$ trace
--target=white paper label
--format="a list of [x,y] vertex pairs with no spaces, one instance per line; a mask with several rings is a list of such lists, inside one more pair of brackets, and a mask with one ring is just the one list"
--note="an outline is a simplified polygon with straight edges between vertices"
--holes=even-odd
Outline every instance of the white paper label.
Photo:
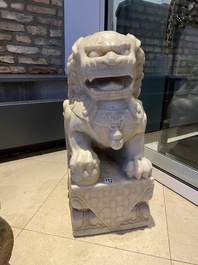
[[104,178],[104,182],[105,184],[109,184],[113,183],[113,179],[111,178]]

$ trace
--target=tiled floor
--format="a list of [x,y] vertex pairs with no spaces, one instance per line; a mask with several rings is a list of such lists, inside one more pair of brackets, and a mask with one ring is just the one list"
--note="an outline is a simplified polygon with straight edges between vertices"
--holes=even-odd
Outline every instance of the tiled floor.
[[11,260],[9,265],[75,265],[93,265],[97,264],[108,265],[127,265],[131,264],[140,265],[177,265],[198,264],[198,211],[197,207],[157,182],[155,182],[154,198],[150,201],[151,217],[150,223],[148,228],[129,231],[122,233],[115,233],[88,237],[74,238],[72,232],[67,194],[67,186],[66,182],[67,176],[66,151],[58,151],[56,152],[34,156],[0,164],[0,196],[1,206],[0,215],[9,222],[13,229],[15,237],[15,243]]

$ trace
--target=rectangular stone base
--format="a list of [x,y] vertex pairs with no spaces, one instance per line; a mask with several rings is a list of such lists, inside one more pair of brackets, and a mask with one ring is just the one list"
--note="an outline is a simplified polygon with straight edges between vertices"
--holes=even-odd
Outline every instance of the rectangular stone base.
[[69,174],[69,195],[70,207],[73,231],[73,235],[77,237],[80,236],[85,236],[112,232],[125,230],[147,226],[149,222],[150,212],[148,202],[153,196],[154,180],[151,176],[147,179],[140,178],[140,180],[134,179],[127,179],[121,170],[117,167],[111,165],[107,162],[101,160],[101,175],[99,180],[96,184],[87,186],[78,186],[71,182],[70,173]]
[[[70,208],[71,212],[72,218],[73,233],[74,237],[88,236],[113,232],[123,231],[138,228],[144,227],[148,226],[150,213],[149,211],[149,207],[147,203],[142,203],[142,204],[135,206],[130,215],[134,216],[134,220],[132,216],[131,220],[128,219],[116,228],[114,229],[109,228],[107,225],[103,224],[103,223],[100,219],[95,216],[93,212],[89,210],[87,211],[81,212],[72,208],[73,207]],[[146,216],[142,216],[143,220],[137,218],[138,216],[139,215],[148,215]]]

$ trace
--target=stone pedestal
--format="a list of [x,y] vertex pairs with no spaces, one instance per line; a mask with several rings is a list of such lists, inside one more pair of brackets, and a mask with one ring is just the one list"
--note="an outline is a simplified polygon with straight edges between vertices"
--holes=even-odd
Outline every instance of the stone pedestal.
[[71,182],[70,170],[69,173],[69,193],[70,207],[73,230],[73,235],[77,237],[111,232],[125,230],[147,226],[149,222],[150,212],[148,202],[153,196],[154,180],[151,176],[147,179],[142,178],[139,180],[135,179],[128,179],[121,170],[120,167],[112,162],[101,160],[101,174],[97,183],[89,186],[78,186]]
[[77,40],[72,47],[72,53],[68,61],[68,100],[64,101],[63,106],[64,124],[68,155],[69,173],[69,193],[72,222],[74,236],[92,235],[141,227],[148,226],[150,214],[148,202],[152,198],[153,190],[152,163],[144,156],[144,136],[146,125],[146,116],[141,101],[137,99],[141,90],[141,81],[143,77],[143,66],[145,58],[144,53],[140,46],[140,41],[134,36],[130,34],[124,35],[111,31],[102,31]]

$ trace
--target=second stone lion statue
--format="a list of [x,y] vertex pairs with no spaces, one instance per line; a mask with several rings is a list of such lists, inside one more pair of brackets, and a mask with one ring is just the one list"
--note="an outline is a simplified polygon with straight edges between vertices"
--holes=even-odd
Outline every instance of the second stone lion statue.
[[141,102],[137,99],[140,93],[141,83],[143,76],[144,53],[140,46],[140,41],[132,35],[128,34],[126,36],[112,31],[99,32],[76,41],[72,48],[72,53],[68,61],[68,69],[69,75],[68,80],[69,100],[64,100],[64,119],[67,147],[72,181],[78,185],[90,185],[96,183],[100,175],[100,161],[97,154],[93,149],[93,144],[102,148],[110,148],[114,150],[124,149],[125,158],[122,166],[122,170],[126,175],[126,177],[139,179],[143,178],[147,179],[151,175],[152,167],[151,162],[144,157],[144,135],[146,124],[146,116]]

